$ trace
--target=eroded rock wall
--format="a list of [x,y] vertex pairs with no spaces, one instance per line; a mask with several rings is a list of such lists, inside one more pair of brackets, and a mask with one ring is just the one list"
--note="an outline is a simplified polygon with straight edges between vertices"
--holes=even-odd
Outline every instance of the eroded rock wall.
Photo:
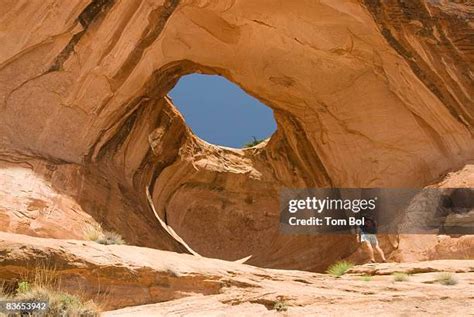
[[[429,1],[326,1],[183,1],[40,0],[34,1],[5,1],[1,3],[0,98],[0,147],[2,156],[9,160],[18,157],[58,164],[72,164],[85,173],[70,175],[74,200],[87,214],[124,235],[130,243],[187,252],[156,219],[157,215],[200,254],[234,260],[252,253],[251,263],[264,266],[307,269],[322,269],[337,258],[350,254],[356,247],[353,237],[293,237],[280,235],[278,225],[278,191],[283,187],[395,187],[424,186],[473,157],[472,50],[470,36],[472,11],[467,4]],[[273,109],[278,129],[267,143],[248,150],[226,149],[207,144],[194,136],[166,95],[181,76],[195,72],[222,75]],[[50,182],[44,174],[33,168],[37,176]],[[58,185],[58,196],[70,191]]]

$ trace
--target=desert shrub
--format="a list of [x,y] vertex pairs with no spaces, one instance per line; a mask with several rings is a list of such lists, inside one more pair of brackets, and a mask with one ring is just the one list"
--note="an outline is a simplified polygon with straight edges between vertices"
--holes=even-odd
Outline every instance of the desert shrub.
[[84,301],[77,296],[42,286],[37,286],[33,285],[29,290],[18,294],[13,299],[24,301],[44,301],[48,303],[48,309],[45,316],[99,316],[99,310],[93,301]]
[[97,238],[96,242],[101,244],[108,245],[119,244],[117,245],[126,244],[121,236],[121,235],[115,232],[109,231],[104,231],[102,236],[98,239]]
[[7,293],[6,295],[4,290],[4,286],[3,282],[1,286],[0,284],[0,301],[4,301],[8,299]]
[[288,306],[286,302],[281,300],[279,300],[274,303],[273,309],[279,312],[287,311],[288,310]]
[[104,231],[100,225],[89,225],[83,230],[84,234],[84,238],[87,240],[94,241],[98,243],[106,245],[119,244],[125,244],[125,242],[121,236],[121,235],[115,232],[111,231]]
[[393,276],[393,280],[396,282],[401,282],[408,281],[409,277],[408,274],[401,272],[396,272],[392,274]]
[[440,284],[449,286],[450,285],[455,285],[459,282],[458,281],[452,273],[448,272],[442,272],[444,273],[440,273],[437,275],[436,282],[440,283]]
[[339,277],[345,274],[353,265],[351,262],[345,261],[339,261],[329,267],[326,272],[331,275],[337,277]]
[[[93,316],[99,316],[99,307],[92,301],[84,301],[81,297],[64,292],[60,287],[60,283],[56,269],[38,265],[33,273],[30,274],[17,284],[16,290],[10,294],[3,297],[12,300],[16,300],[24,302],[28,302],[32,301],[37,302],[44,301],[48,303],[48,310],[40,316],[82,316],[86,317]],[[0,298],[2,297],[0,293]]]
[[24,293],[25,293],[31,290],[31,286],[29,282],[27,281],[22,281],[18,283],[18,286],[16,292],[21,294]]
[[83,231],[84,237],[86,240],[95,241],[96,241],[101,238],[103,234],[103,230],[100,224],[95,224],[93,225],[89,225],[85,227]]
[[252,147],[257,145],[264,141],[266,139],[258,139],[254,137],[253,136],[253,141],[252,141],[245,143],[243,147],[246,148]]
[[368,275],[365,275],[361,277],[361,280],[366,282],[370,282],[372,280],[372,276]]

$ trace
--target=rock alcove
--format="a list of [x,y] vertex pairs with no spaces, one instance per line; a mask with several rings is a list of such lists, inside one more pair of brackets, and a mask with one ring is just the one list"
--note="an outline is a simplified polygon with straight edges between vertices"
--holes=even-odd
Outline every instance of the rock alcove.
[[[444,2],[418,0],[409,6],[396,1],[236,1],[188,0],[144,1],[70,0],[55,3],[7,1],[2,19],[0,62],[0,137],[1,172],[20,168],[35,174],[35,183],[13,180],[23,187],[2,200],[4,230],[60,238],[80,238],[78,231],[58,230],[65,218],[80,225],[82,219],[64,215],[89,215],[109,229],[117,231],[131,244],[181,252],[189,251],[157,221],[156,214],[199,254],[233,260],[252,254],[250,264],[278,268],[321,270],[337,259],[352,254],[356,245],[352,236],[283,236],[278,227],[278,194],[281,187],[423,187],[473,158],[473,126],[472,79],[469,75],[471,52],[463,34],[471,28],[460,5],[446,6]],[[181,76],[193,73],[221,75],[272,108],[278,128],[266,145],[239,151],[206,144],[194,136],[166,95]],[[30,213],[28,200],[17,193],[28,192],[42,203],[32,204],[51,211],[55,217],[33,219],[17,216]],[[0,178],[3,188],[9,188],[10,175]],[[37,181],[54,191],[38,191]]]

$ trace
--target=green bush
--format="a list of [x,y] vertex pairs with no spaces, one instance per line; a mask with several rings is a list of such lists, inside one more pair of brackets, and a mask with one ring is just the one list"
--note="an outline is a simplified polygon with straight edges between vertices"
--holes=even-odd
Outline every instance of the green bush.
[[258,139],[254,137],[253,136],[253,141],[252,141],[245,143],[243,147],[246,148],[252,147],[257,145],[266,140],[264,139]]
[[401,282],[408,281],[409,277],[408,274],[401,272],[396,272],[392,274],[395,282]]
[[366,282],[370,282],[372,280],[372,276],[368,275],[365,275],[361,277],[361,280]]
[[18,283],[18,286],[16,292],[21,294],[24,293],[25,293],[31,290],[31,286],[29,282],[27,281],[22,281]]
[[48,304],[48,309],[45,316],[99,316],[99,310],[93,301],[84,301],[77,296],[59,291],[57,291],[47,287],[42,287],[32,286],[27,292],[19,293],[14,297],[15,300],[28,301],[46,301]]
[[326,272],[331,275],[336,276],[334,277],[339,277],[345,274],[353,265],[351,262],[345,261],[339,261],[329,267]]
[[100,308],[92,301],[83,301],[80,297],[66,293],[59,288],[59,282],[57,278],[55,269],[36,268],[35,272],[26,280],[18,282],[15,292],[7,294],[3,294],[3,286],[0,290],[0,299],[5,300],[10,300],[26,302],[38,302],[42,301],[47,302],[48,309],[40,316],[75,316],[92,317],[99,316]]
[[452,273],[446,272],[442,272],[444,273],[439,273],[437,276],[436,282],[440,283],[440,284],[449,286],[450,285],[455,285],[459,282],[458,281],[454,276]]

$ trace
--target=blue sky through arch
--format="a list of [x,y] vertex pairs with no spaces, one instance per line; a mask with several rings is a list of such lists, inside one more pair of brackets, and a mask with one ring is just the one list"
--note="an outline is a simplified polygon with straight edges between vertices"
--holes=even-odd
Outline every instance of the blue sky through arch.
[[173,89],[168,93],[175,105],[183,115],[186,122],[198,137],[210,143],[229,147],[240,148],[246,143],[252,141],[254,136],[258,139],[263,139],[272,135],[276,128],[272,110],[268,107],[246,93],[239,87],[222,77],[213,75],[192,74],[182,77]]

